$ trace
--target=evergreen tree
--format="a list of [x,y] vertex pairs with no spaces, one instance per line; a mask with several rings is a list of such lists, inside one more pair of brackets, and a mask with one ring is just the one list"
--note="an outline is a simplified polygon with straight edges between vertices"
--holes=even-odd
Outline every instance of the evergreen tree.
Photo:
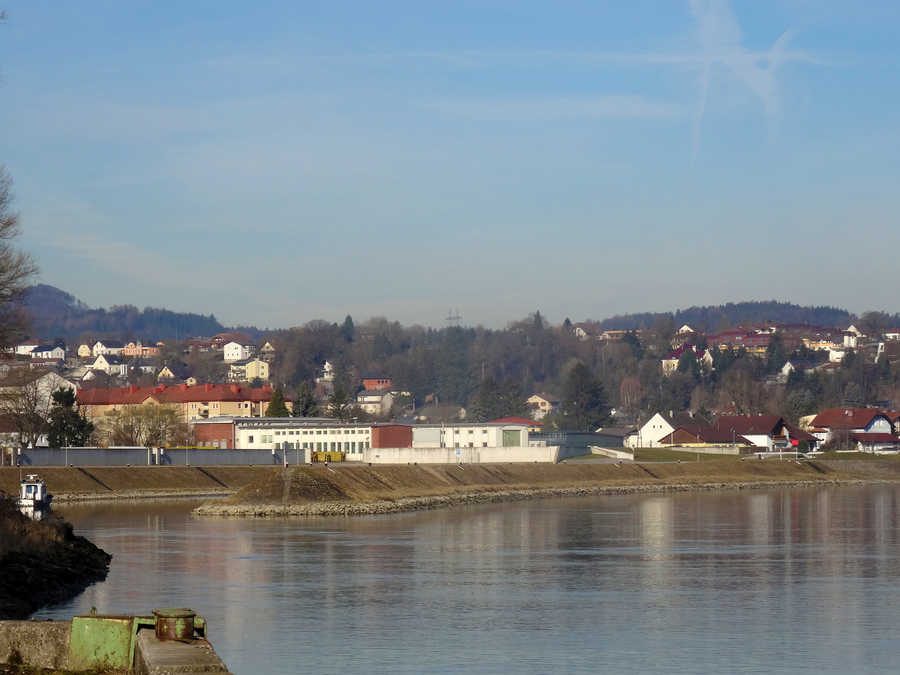
[[50,412],[48,430],[48,440],[50,447],[56,448],[69,447],[78,447],[88,445],[94,430],[94,425],[75,409],[76,397],[75,391],[70,388],[61,388],[52,393],[52,407]]
[[578,363],[572,370],[565,381],[561,413],[564,427],[571,430],[592,431],[606,422],[609,417],[609,409],[607,405],[606,396],[602,384],[584,364]]
[[291,415],[286,405],[281,387],[279,386],[274,390],[267,409],[266,416],[271,417],[287,417]]
[[349,343],[354,341],[355,335],[355,326],[351,316],[348,313],[340,329],[341,334],[345,341]]
[[478,392],[473,399],[467,416],[477,422],[486,422],[496,419],[513,416],[522,416],[526,411],[526,403],[520,388],[514,382],[508,381],[500,384],[493,377],[488,377],[482,382]]
[[294,399],[293,412],[293,416],[298,417],[313,417],[319,415],[319,407],[312,387],[308,381],[303,381],[300,385]]
[[351,417],[350,401],[350,397],[341,386],[337,386],[331,395],[328,400],[328,414],[329,416],[343,421]]

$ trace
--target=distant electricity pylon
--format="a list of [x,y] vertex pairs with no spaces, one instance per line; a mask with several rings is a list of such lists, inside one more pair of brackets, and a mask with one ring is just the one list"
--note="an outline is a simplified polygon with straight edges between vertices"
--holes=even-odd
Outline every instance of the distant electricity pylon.
[[458,327],[461,320],[461,316],[458,310],[453,310],[451,309],[446,317],[446,321],[449,327]]

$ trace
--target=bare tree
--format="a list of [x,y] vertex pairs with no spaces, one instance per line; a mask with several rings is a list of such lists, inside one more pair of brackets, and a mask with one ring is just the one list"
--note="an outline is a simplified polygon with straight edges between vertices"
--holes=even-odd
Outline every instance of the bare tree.
[[21,307],[20,302],[30,280],[37,271],[37,266],[30,255],[13,247],[12,242],[19,234],[18,215],[12,208],[12,181],[4,166],[0,166],[0,347],[9,346],[16,338],[20,337],[27,323],[27,319]]
[[108,414],[101,419],[99,424],[98,437],[107,439],[109,445],[141,446],[145,447],[160,446],[168,447],[190,445],[192,441],[190,429],[175,409],[166,406],[154,405],[140,405],[126,407]]
[[33,379],[19,386],[11,387],[4,387],[0,392],[0,413],[7,419],[9,424],[18,435],[20,444],[24,447],[34,447],[42,435],[46,433],[49,414],[49,402],[46,395],[42,392],[37,379]]

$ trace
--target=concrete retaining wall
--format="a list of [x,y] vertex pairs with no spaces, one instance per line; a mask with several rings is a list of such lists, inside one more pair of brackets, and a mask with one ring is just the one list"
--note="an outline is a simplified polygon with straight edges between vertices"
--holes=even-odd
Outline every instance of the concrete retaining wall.
[[730,445],[697,447],[687,446],[664,446],[669,450],[684,452],[704,454],[727,455],[751,455],[760,449],[749,446],[736,446]]
[[558,462],[559,446],[544,446],[542,447],[455,448],[373,448],[363,451],[362,462],[394,464],[418,463],[427,464],[530,462]]
[[42,668],[60,670],[67,668],[71,625],[70,621],[44,621],[40,622],[24,621],[0,621],[0,664],[17,665],[26,665],[32,668]]
[[628,460],[633,460],[633,452],[609,448],[594,446],[590,446],[591,453],[617,459]]

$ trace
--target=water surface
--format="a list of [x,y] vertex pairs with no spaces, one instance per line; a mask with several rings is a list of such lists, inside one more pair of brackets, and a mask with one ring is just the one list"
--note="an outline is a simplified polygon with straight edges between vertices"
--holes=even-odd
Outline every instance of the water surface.
[[897,510],[900,487],[872,487],[565,498],[371,517],[288,520],[200,519],[189,514],[192,502],[70,506],[62,510],[80,532],[114,555],[109,578],[68,603],[38,612],[38,618],[67,618],[95,606],[102,612],[143,612],[161,606],[190,606],[207,618],[215,648],[235,673],[348,673],[749,672],[885,672],[897,668],[900,583]]

